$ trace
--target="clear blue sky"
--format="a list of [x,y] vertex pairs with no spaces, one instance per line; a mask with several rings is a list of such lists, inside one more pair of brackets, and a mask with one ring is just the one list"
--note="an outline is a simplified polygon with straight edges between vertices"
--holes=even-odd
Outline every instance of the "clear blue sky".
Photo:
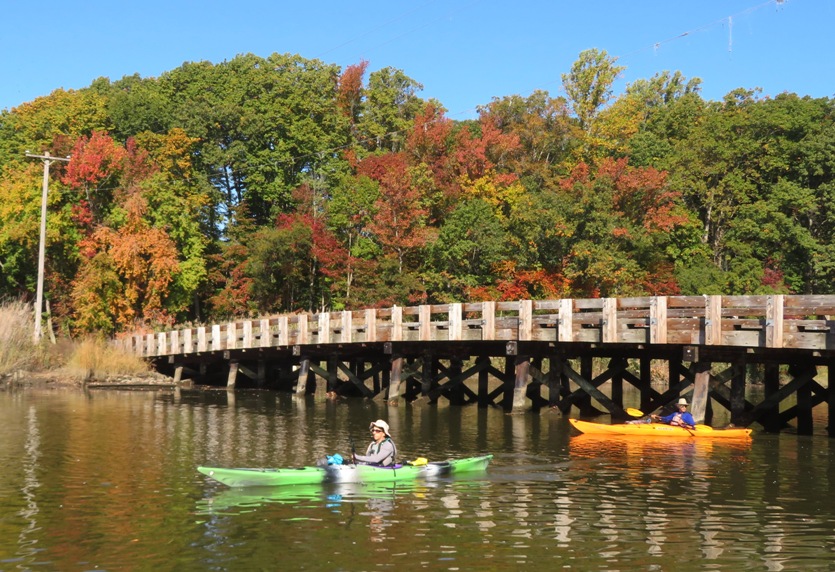
[[494,96],[525,95],[541,88],[555,96],[562,93],[561,79],[584,48],[604,49],[627,67],[615,88],[618,94],[627,84],[668,69],[703,79],[703,98],[717,100],[733,89],[762,87],[764,96],[787,91],[815,97],[835,97],[835,52],[831,38],[835,14],[835,0],[600,0],[593,2],[554,0],[388,0],[293,2],[278,0],[199,1],[149,0],[127,3],[96,0],[74,3],[36,3],[11,0],[2,8],[3,26],[0,44],[0,109],[7,109],[59,89],[80,89],[102,76],[115,80],[134,73],[153,78],[188,61],[222,62],[245,52],[265,57],[275,52],[298,54],[343,66],[367,59],[370,71],[391,65],[425,86],[421,96],[438,98],[453,119],[474,118],[476,106],[489,103]]

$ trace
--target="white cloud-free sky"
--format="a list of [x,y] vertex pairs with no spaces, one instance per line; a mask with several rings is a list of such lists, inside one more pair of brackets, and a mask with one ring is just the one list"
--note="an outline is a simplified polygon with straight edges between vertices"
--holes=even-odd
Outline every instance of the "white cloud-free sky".
[[562,94],[561,74],[568,72],[581,51],[591,48],[604,50],[627,68],[615,87],[618,94],[627,84],[667,70],[702,79],[702,96],[717,101],[734,88],[762,88],[762,95],[773,96],[786,91],[814,97],[835,97],[835,62],[831,28],[835,18],[835,0],[600,0],[593,2],[554,0],[366,0],[359,2],[323,0],[307,3],[267,0],[216,1],[150,0],[127,3],[97,0],[75,3],[36,3],[10,0],[2,10],[4,24],[0,33],[0,109],[8,109],[59,89],[80,89],[102,76],[115,80],[132,73],[153,78],[188,61],[220,62],[248,52],[265,57],[273,53],[291,53],[345,66],[367,60],[370,72],[383,67],[396,67],[424,86],[422,97],[439,99],[453,120],[476,117],[476,107],[499,97],[545,89],[555,96]]

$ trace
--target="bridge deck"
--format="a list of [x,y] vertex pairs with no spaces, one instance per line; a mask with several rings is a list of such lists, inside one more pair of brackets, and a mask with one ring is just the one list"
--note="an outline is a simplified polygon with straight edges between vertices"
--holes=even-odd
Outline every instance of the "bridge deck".
[[602,344],[696,345],[701,346],[805,350],[812,356],[835,348],[835,295],[770,295],[766,296],[695,296],[538,300],[427,305],[353,311],[288,314],[152,333],[135,333],[117,340],[120,346],[143,357],[184,356],[209,352],[338,344],[373,344],[379,342],[580,342]]

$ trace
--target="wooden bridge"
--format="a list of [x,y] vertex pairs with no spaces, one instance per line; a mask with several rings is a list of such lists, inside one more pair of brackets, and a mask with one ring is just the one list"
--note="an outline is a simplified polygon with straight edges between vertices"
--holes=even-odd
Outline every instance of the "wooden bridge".
[[[711,422],[715,406],[729,410],[732,424],[746,426],[756,423],[773,432],[794,426],[799,434],[812,434],[814,416],[827,415],[829,436],[835,435],[835,394],[830,389],[835,371],[835,296],[772,295],[768,296],[698,296],[536,300],[465,303],[274,316],[128,336],[116,341],[124,348],[151,360],[158,370],[173,376],[175,381],[262,387],[327,397],[354,396],[398,402],[421,400],[436,402],[442,398],[459,405],[499,406],[511,412],[556,408],[567,414],[575,407],[583,417],[605,413],[624,418],[624,381],[640,391],[640,409],[649,413],[683,396],[689,397],[697,421]],[[762,399],[753,402],[745,387],[762,382]],[[652,371],[663,371],[661,391]]]

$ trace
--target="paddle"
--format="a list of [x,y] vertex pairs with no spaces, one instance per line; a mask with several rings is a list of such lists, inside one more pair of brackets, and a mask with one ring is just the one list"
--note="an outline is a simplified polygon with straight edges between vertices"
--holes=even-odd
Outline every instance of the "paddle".
[[353,438],[350,434],[349,437],[349,441],[351,448],[352,455],[351,460],[352,464],[353,463],[355,462],[356,450]]

